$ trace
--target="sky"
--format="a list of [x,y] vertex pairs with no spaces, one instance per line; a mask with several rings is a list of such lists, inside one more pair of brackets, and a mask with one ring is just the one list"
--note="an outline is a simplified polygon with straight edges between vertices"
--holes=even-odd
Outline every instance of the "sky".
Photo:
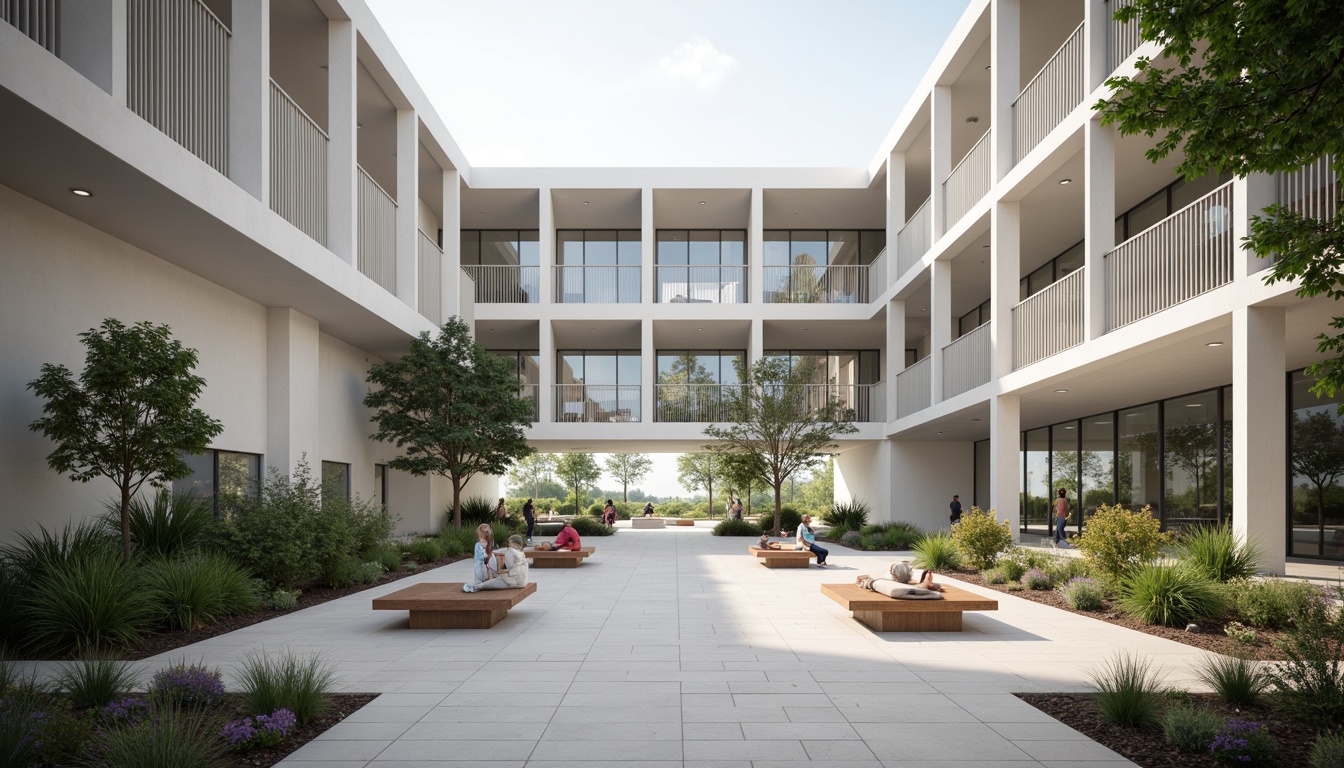
[[[862,167],[869,164],[970,0],[584,0],[366,0],[473,167],[661,167],[665,166],[790,167]],[[653,454],[654,470],[640,488],[659,496],[690,496],[676,480],[675,454]],[[604,475],[602,487],[620,487]]]

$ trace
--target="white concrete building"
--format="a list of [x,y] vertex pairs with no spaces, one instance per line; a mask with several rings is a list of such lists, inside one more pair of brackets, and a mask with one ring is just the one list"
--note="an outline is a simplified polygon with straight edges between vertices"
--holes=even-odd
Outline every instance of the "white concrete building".
[[1223,518],[1262,540],[1276,565],[1289,556],[1344,558],[1344,494],[1334,475],[1293,462],[1293,426],[1334,408],[1307,395],[1298,370],[1317,359],[1314,340],[1336,307],[1293,297],[1294,285],[1264,285],[1266,264],[1237,248],[1251,214],[1274,199],[1331,211],[1340,187],[1324,166],[1279,178],[1177,180],[1174,159],[1151,165],[1145,139],[1123,138],[1092,115],[1106,78],[1143,55],[1134,27],[1116,25],[1105,0],[975,0],[868,166],[848,169],[540,169],[472,167],[361,0],[94,0],[5,3],[0,41],[0,234],[6,279],[0,282],[0,487],[6,488],[4,530],[54,524],[94,511],[107,487],[73,484],[44,467],[50,444],[26,428],[41,408],[26,386],[44,362],[81,363],[77,334],[110,317],[168,323],[181,341],[198,349],[208,388],[200,405],[226,426],[193,480],[210,488],[306,457],[365,497],[384,498],[413,531],[440,526],[447,484],[386,472],[391,449],[372,442],[362,398],[368,364],[400,354],[411,337],[461,313],[487,348],[515,358],[537,412],[529,437],[540,450],[679,452],[697,448],[739,361],[780,353],[819,362],[818,392],[849,403],[858,431],[840,441],[836,494],[869,501],[879,519],[942,526],[952,493],[1044,533],[1052,488],[1065,488],[1076,510],[1111,501],[1152,506],[1169,528]]

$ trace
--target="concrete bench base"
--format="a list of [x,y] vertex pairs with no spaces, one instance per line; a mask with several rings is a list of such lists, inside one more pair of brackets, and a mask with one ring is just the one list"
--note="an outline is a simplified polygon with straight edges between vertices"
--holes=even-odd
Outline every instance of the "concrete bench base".
[[519,589],[495,590],[467,593],[462,591],[463,583],[421,583],[372,600],[373,610],[408,610],[411,629],[484,629],[492,627],[505,617],[509,609],[536,592],[536,583],[530,583]]
[[809,568],[811,559],[816,555],[809,550],[795,550],[791,548],[779,549],[765,549],[755,546],[749,546],[748,552],[760,559],[767,568]]
[[892,598],[852,584],[820,584],[822,593],[853,613],[854,619],[879,632],[927,632],[962,631],[962,616],[965,611],[997,611],[997,601],[967,592],[958,588],[942,584],[943,600],[908,600]]
[[524,555],[532,560],[532,568],[574,568],[579,566],[583,560],[594,553],[596,547],[583,547],[578,551],[560,550],[542,550],[526,549]]
[[647,518],[640,517],[631,519],[631,527],[634,529],[663,529],[665,526],[665,520],[661,518]]

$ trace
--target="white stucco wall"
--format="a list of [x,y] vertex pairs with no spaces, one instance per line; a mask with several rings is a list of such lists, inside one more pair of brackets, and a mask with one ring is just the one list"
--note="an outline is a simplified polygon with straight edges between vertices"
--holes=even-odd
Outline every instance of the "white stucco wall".
[[836,478],[836,500],[857,498],[867,501],[873,509],[872,522],[908,521],[928,531],[948,528],[947,508],[953,494],[959,494],[968,510],[973,487],[973,443],[889,440],[842,453],[838,456]]

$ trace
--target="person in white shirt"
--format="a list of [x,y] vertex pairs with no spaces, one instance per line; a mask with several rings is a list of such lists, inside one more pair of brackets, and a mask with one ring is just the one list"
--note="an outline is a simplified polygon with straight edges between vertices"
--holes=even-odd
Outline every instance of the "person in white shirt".
[[503,568],[499,575],[486,581],[465,584],[463,588],[464,592],[474,592],[482,590],[509,589],[523,588],[527,584],[529,562],[523,553],[524,541],[522,536],[516,534],[509,536],[507,549],[502,553]]

